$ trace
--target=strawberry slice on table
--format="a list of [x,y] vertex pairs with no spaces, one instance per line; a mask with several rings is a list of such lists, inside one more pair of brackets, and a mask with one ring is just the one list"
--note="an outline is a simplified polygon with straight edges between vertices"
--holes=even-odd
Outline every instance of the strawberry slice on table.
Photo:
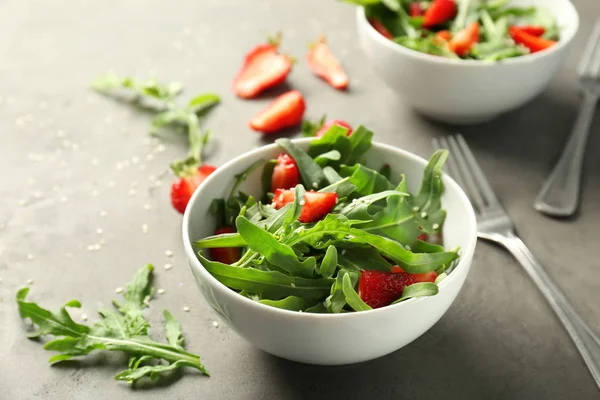
[[234,80],[233,87],[235,94],[242,98],[253,98],[265,90],[276,86],[284,82],[292,67],[292,60],[286,55],[279,54],[278,50],[280,38],[278,37],[268,43],[257,45],[248,52],[245,57],[243,63]]
[[525,26],[518,26],[518,28],[522,31],[534,36],[539,37],[541,36],[545,33],[546,29],[542,26],[532,25],[527,25]]
[[294,159],[290,156],[288,154],[282,153],[277,158],[272,177],[271,184],[271,191],[274,192],[278,189],[288,189],[293,188],[300,183],[300,173],[297,165]]
[[535,36],[526,32],[520,28],[512,25],[509,29],[509,33],[513,40],[518,44],[524,45],[526,47],[533,53],[541,51],[549,48],[555,45],[557,41],[550,40]]
[[301,122],[306,107],[303,95],[298,90],[292,90],[279,96],[262,111],[250,120],[249,125],[253,130],[268,134],[277,132],[286,128],[293,127]]
[[369,18],[368,21],[375,30],[380,34],[386,38],[392,40],[394,37],[391,33],[385,26],[382,22],[377,19],[373,18]]
[[432,4],[428,8],[425,12],[424,16],[424,20],[422,26],[425,28],[430,28],[437,25],[442,24],[448,21],[454,17],[457,11],[457,6],[455,0],[434,0]]
[[[229,248],[210,248],[210,255],[212,260],[225,264],[232,264],[238,261],[241,257],[241,249],[236,247]],[[226,226],[216,230],[215,235],[225,234],[230,233],[234,233],[237,231],[232,227]]]
[[449,49],[459,56],[463,57],[469,53],[474,45],[480,40],[480,28],[479,23],[475,21],[461,31],[455,34],[453,38],[448,42]]
[[[309,223],[318,221],[327,215],[337,203],[337,194],[333,192],[319,192],[309,191],[305,193],[304,201],[299,218],[299,221],[303,223]],[[273,204],[276,209],[280,209],[287,204],[294,201],[294,190],[285,190],[279,189],[274,192]]]
[[372,270],[362,270],[358,286],[358,294],[364,302],[373,308],[379,308],[389,305],[400,298],[405,287],[420,282],[433,282],[437,276],[436,272],[431,272],[423,274],[410,274],[405,272],[398,266],[392,268],[392,272],[387,272]]
[[174,172],[179,177],[172,183],[171,188],[170,196],[173,207],[179,212],[183,214],[191,197],[200,184],[211,174],[216,170],[216,167],[206,164],[196,167],[198,166],[185,166],[179,169],[173,168]]
[[344,90],[348,87],[349,79],[336,57],[332,53],[326,41],[325,36],[321,36],[317,42],[311,46],[307,56],[308,65],[312,72],[327,82],[333,87],[340,90]]
[[411,17],[415,17],[422,16],[424,13],[420,3],[415,1],[414,1],[409,4],[409,14]]

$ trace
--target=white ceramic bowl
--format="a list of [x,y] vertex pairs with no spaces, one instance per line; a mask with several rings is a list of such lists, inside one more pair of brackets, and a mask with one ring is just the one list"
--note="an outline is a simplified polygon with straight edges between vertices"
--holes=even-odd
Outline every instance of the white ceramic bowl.
[[515,0],[510,3],[515,5],[547,7],[556,17],[559,25],[562,29],[560,42],[551,48],[541,52],[493,63],[471,60],[454,60],[413,51],[383,37],[368,23],[363,7],[357,7],[356,17],[361,46],[366,57],[372,65],[377,75],[407,103],[425,115],[441,121],[460,124],[467,124],[484,122],[524,104],[542,92],[556,74],[567,55],[567,51],[579,27],[579,18],[576,10],[569,0]]
[[[447,278],[440,283],[440,292],[435,296],[408,300],[402,303],[365,312],[337,314],[316,314],[293,312],[264,305],[242,296],[223,285],[202,267],[196,256],[192,242],[215,233],[215,224],[208,208],[213,198],[226,196],[231,188],[234,175],[244,170],[257,160],[274,158],[281,152],[276,145],[268,145],[239,156],[216,170],[196,191],[190,201],[183,218],[183,236],[185,251],[198,286],[207,301],[229,326],[257,347],[271,354],[295,361],[314,364],[335,365],[354,363],[373,359],[390,353],[408,344],[424,333],[439,320],[453,302],[464,282],[470,267],[476,243],[476,219],[469,201],[459,186],[448,177],[444,177],[445,191],[443,203],[448,215],[443,232],[447,248],[461,247],[461,260]],[[375,143],[367,156],[367,164],[377,168],[386,163],[390,164],[397,181],[402,172],[407,176],[410,190],[418,192],[426,161],[406,151],[387,145]],[[243,185],[241,191],[260,197],[260,171],[255,171]],[[298,144],[307,149],[311,138],[294,140]]]

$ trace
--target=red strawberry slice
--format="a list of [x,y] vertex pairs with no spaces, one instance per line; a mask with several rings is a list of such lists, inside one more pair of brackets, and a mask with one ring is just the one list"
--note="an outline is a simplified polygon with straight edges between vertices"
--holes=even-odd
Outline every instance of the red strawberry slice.
[[271,191],[274,192],[278,189],[287,189],[294,188],[300,181],[300,173],[297,165],[293,158],[287,154],[283,153],[278,156],[273,172],[271,184]]
[[246,98],[253,98],[263,91],[283,83],[292,68],[292,61],[289,57],[278,53],[279,40],[274,41],[276,42],[257,45],[246,54],[243,64],[234,79],[233,86],[233,90],[239,97]]
[[[309,191],[305,193],[304,202],[299,219],[300,222],[305,223],[315,222],[323,218],[333,209],[337,202],[337,194],[328,192],[319,192]],[[273,200],[273,204],[276,209],[280,209],[287,204],[294,201],[294,191],[278,189],[275,192]]]
[[327,82],[333,87],[340,90],[344,90],[348,87],[349,81],[348,75],[345,72],[337,59],[333,54],[327,44],[325,36],[321,36],[316,44],[311,47],[307,55],[307,59],[308,65],[312,72]]
[[531,53],[539,52],[553,46],[557,43],[553,40],[549,40],[539,37],[537,37],[524,31],[518,27],[513,26],[509,28],[509,33],[512,38],[517,44],[521,44],[525,46],[530,49]]
[[386,38],[391,40],[394,36],[391,33],[385,26],[382,22],[377,19],[373,18],[369,18],[368,21],[375,30],[380,34]]
[[422,16],[424,12],[419,2],[414,1],[409,4],[409,14],[411,17],[415,17]]
[[541,36],[545,33],[546,29],[542,26],[532,25],[527,25],[525,26],[519,26],[518,28],[522,31],[534,36],[539,37]]
[[459,56],[463,57],[469,53],[474,45],[480,40],[480,28],[479,23],[475,21],[464,29],[456,34],[448,43],[449,49]]
[[197,168],[185,168],[177,173],[178,177],[172,184],[170,196],[173,207],[179,212],[183,214],[191,197],[200,184],[211,174],[216,170],[216,167],[205,164]]
[[397,300],[402,296],[402,292],[404,288],[417,282],[413,275],[403,272],[391,273],[373,270],[363,270],[359,279],[358,294],[363,301],[373,308],[378,308],[386,306]]
[[[232,264],[237,261],[241,258],[241,248],[211,248],[210,250],[211,260],[226,264]],[[237,231],[232,227],[226,226],[216,230],[215,235],[230,233],[234,233]]]
[[[435,281],[438,276],[438,274],[434,271],[424,273],[420,274],[412,274],[416,282],[435,282]],[[403,269],[401,267],[397,266],[393,266],[392,269],[392,273],[405,273]]]
[[306,107],[304,98],[300,92],[296,90],[292,90],[279,96],[262,111],[251,119],[249,124],[252,129],[267,134],[274,133],[286,128],[293,127],[301,122]]
[[425,28],[430,28],[436,25],[444,23],[451,19],[455,16],[457,10],[457,6],[454,0],[434,0],[433,2],[426,11],[424,15],[424,20],[422,26]]
[[348,129],[347,136],[351,136],[350,135],[353,131],[352,127],[350,124],[345,121],[341,120],[331,120],[323,124],[321,128],[317,131],[315,135],[316,137],[320,137],[324,135],[332,126],[337,125]]

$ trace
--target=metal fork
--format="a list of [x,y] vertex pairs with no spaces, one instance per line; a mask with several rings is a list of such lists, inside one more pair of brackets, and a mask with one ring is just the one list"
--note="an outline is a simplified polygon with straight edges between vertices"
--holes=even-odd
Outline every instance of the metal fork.
[[598,19],[587,43],[578,69],[579,83],[584,96],[576,122],[570,137],[556,166],[544,184],[534,203],[534,209],[551,216],[564,217],[574,214],[578,207],[579,201],[582,168],[587,140],[600,94],[600,19]]
[[461,134],[433,140],[433,144],[436,149],[445,148],[449,150],[451,154],[446,165],[446,170],[466,192],[471,201],[477,216],[478,237],[504,246],[520,263],[542,293],[564,326],[583,358],[596,384],[600,387],[600,341],[573,308],[556,285],[521,239],[516,235],[513,222],[501,205]]

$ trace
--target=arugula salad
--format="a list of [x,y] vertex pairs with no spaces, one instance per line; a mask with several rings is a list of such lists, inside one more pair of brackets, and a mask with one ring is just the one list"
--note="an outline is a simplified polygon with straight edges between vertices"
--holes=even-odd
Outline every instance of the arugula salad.
[[555,45],[560,38],[560,31],[555,17],[546,8],[513,6],[510,0],[435,0],[423,1],[401,0],[344,0],[347,2],[364,6],[366,15],[371,25],[383,36],[403,46],[416,51],[449,58],[495,61],[526,55],[547,49]]
[[[365,155],[371,147],[372,132],[361,125],[348,136],[348,129],[334,124],[323,136],[313,139],[307,152],[287,138],[276,141],[281,151],[276,160],[260,160],[235,177],[229,197],[212,200],[211,211],[218,221],[215,235],[197,241],[198,257],[204,268],[223,284],[241,295],[270,306],[297,311],[317,313],[336,313],[368,310],[400,302],[413,297],[434,295],[438,293],[438,283],[447,276],[459,256],[458,249],[448,251],[439,243],[446,214],[441,205],[443,186],[441,179],[442,168],[448,156],[447,150],[440,150],[432,155],[425,169],[420,191],[415,194],[409,193],[406,180],[403,176],[397,181],[391,181],[392,171],[388,165],[380,165],[373,169],[364,164]],[[240,186],[251,173],[262,167],[264,197],[259,199],[240,191]]]

